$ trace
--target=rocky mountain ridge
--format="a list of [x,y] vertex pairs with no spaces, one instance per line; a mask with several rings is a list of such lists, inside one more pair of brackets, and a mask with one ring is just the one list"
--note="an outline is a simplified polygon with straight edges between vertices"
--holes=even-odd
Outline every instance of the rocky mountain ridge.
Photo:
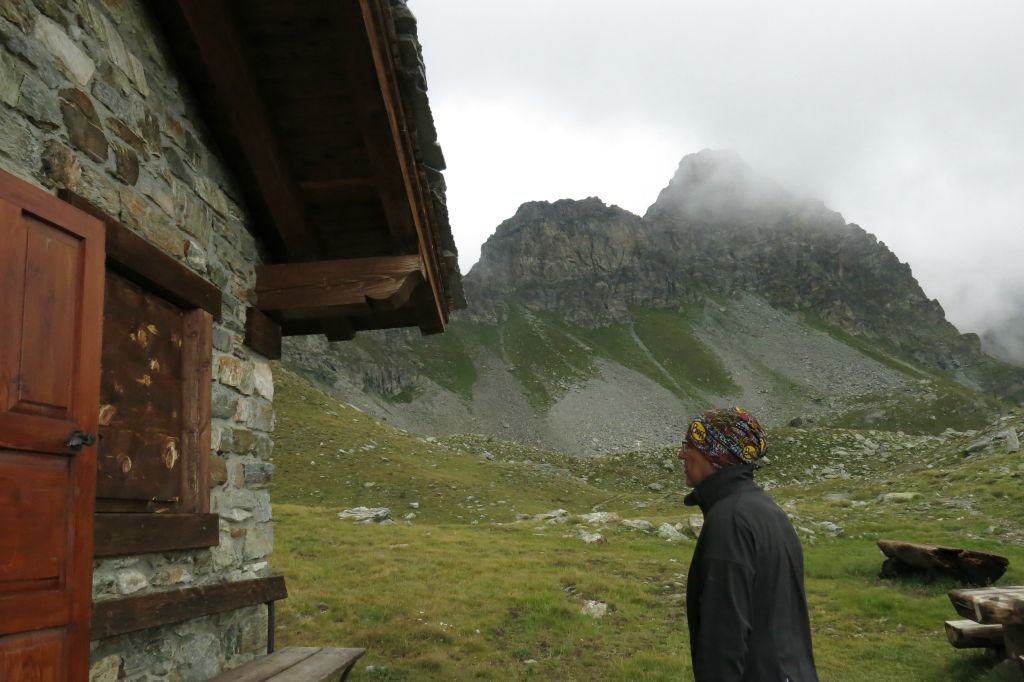
[[480,260],[464,278],[469,306],[440,337],[421,338],[406,332],[360,334],[354,342],[328,346],[319,340],[288,341],[289,364],[329,385],[359,406],[404,428],[438,434],[479,432],[582,454],[673,440],[678,416],[714,404],[742,403],[775,424],[800,416],[840,424],[900,428],[900,419],[914,421],[913,429],[928,433],[943,426],[968,427],[999,407],[986,393],[1024,400],[1024,373],[982,354],[978,337],[960,334],[917,283],[909,267],[875,237],[817,201],[798,198],[758,175],[734,153],[707,150],[684,158],[674,176],[643,218],[596,198],[524,203],[485,243]]
[[592,197],[582,201],[533,202],[525,204],[483,246],[481,258],[465,278],[472,292],[471,314],[490,316],[510,296],[531,308],[557,310],[586,325],[595,326],[619,320],[631,304],[664,307],[697,301],[707,294],[731,296],[741,291],[755,292],[780,309],[809,313],[852,333],[873,337],[940,369],[958,369],[981,351],[974,335],[962,336],[946,319],[940,303],[925,296],[909,267],[872,235],[816,201],[799,199],[758,175],[734,153],[706,150],[683,158],[675,175],[642,218]]

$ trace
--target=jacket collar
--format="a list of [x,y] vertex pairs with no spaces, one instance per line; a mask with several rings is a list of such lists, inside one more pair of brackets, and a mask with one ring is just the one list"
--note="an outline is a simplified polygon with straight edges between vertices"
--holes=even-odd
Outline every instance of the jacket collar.
[[699,506],[704,514],[719,500],[727,496],[740,487],[753,484],[753,467],[739,464],[723,468],[712,474],[698,485],[684,499],[684,504],[688,506]]

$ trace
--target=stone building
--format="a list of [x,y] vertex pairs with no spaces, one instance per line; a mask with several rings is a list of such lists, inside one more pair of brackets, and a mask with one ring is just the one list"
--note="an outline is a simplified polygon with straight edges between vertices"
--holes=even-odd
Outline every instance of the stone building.
[[280,336],[318,334],[341,341],[364,329],[417,326],[425,333],[443,332],[450,309],[461,305],[461,286],[444,201],[443,162],[426,99],[426,84],[414,19],[402,0],[1,0],[0,5],[0,315],[5,322],[0,332],[0,680],[204,680],[267,652],[271,601],[283,595],[282,581],[272,576],[271,464],[274,388],[269,361],[280,353]]

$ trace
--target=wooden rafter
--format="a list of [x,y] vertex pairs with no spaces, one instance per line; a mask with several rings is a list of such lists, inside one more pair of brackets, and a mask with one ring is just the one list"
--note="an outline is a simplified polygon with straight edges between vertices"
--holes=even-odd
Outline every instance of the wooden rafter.
[[387,310],[403,305],[421,279],[422,263],[418,255],[412,255],[273,265],[257,267],[257,308],[265,312],[296,310],[324,310],[339,306],[365,306],[367,310],[379,308]]
[[309,226],[291,173],[278,147],[278,141],[246,59],[238,33],[227,3],[221,0],[177,0],[181,12],[197,45],[207,74],[217,94],[218,105],[223,109],[236,135],[253,177],[286,248],[293,257],[316,253],[319,247],[318,238]]
[[[444,297],[441,272],[425,209],[427,198],[416,166],[412,143],[402,105],[394,70],[395,60],[391,52],[379,0],[359,0],[357,10],[354,3],[334,3],[334,18],[344,35],[340,45],[347,73],[354,90],[366,94],[356,97],[356,113],[377,182],[377,187],[393,237],[400,243],[411,242],[422,256],[424,276],[433,297],[435,313],[442,327],[447,323],[447,307]],[[379,108],[382,104],[385,121],[381,121]]]

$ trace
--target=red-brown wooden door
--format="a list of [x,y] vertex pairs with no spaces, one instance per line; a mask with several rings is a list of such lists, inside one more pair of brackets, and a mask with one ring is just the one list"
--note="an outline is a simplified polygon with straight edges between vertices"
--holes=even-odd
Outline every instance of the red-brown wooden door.
[[55,682],[87,680],[88,673],[93,517],[95,490],[95,446],[68,447],[69,438],[76,430],[87,436],[97,432],[104,265],[104,228],[102,223],[35,187],[0,171],[0,679],[4,682]]

